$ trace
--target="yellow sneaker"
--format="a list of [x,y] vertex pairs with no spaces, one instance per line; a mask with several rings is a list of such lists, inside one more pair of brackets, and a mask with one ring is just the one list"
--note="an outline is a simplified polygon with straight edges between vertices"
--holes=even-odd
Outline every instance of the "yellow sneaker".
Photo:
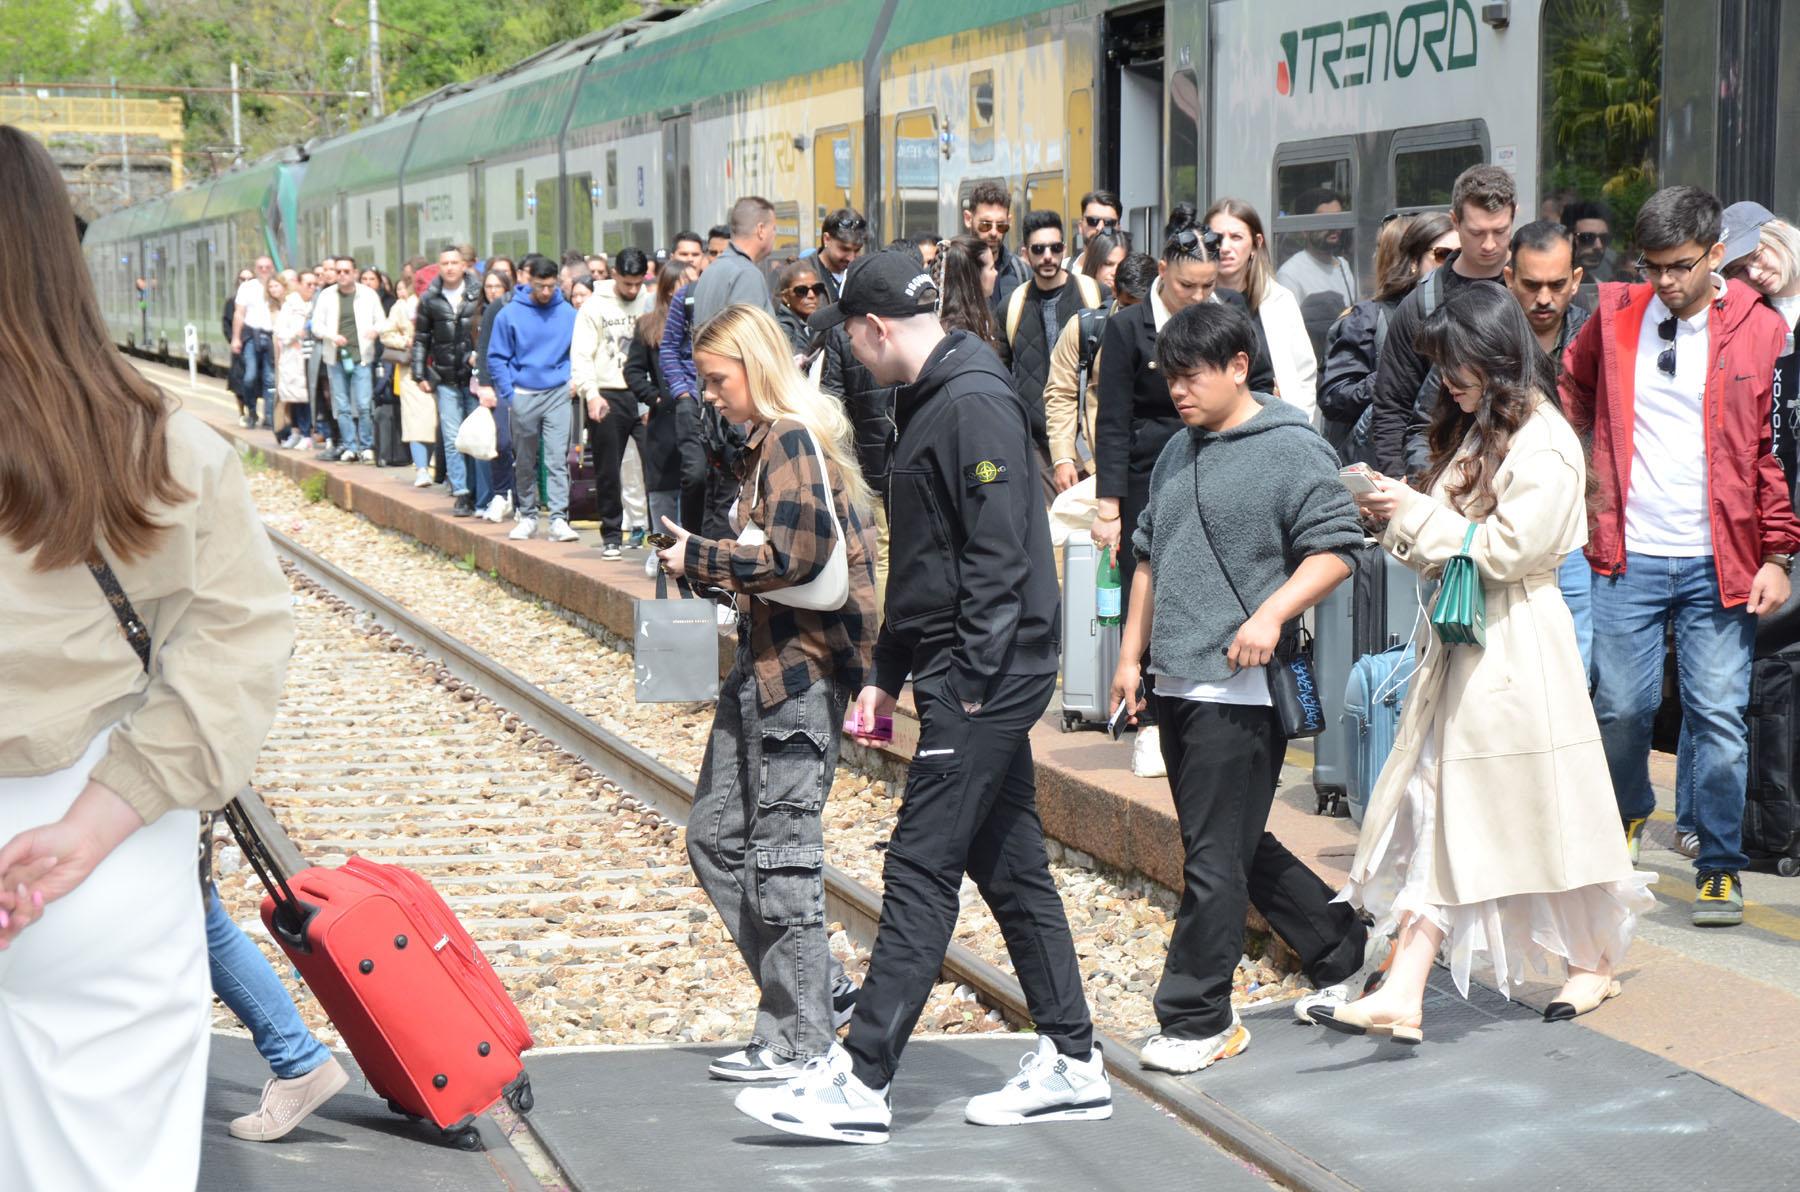
[[1741,887],[1737,875],[1726,871],[1710,870],[1701,873],[1698,878],[1698,894],[1693,905],[1691,923],[1699,927],[1734,926],[1742,924],[1744,903]]
[[1630,862],[1635,866],[1639,863],[1642,834],[1647,823],[1647,818],[1628,818],[1623,821],[1623,825]]

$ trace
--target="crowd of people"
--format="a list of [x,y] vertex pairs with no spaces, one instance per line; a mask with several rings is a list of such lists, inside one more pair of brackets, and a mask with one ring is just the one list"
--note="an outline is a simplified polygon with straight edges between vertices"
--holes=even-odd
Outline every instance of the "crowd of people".
[[[1588,1014],[1622,991],[1616,975],[1651,896],[1635,862],[1654,798],[1646,765],[1669,628],[1680,666],[1679,830],[1696,870],[1695,924],[1740,923],[1749,682],[1757,624],[1788,605],[1796,519],[1792,422],[1800,232],[1761,207],[1674,185],[1646,200],[1631,229],[1641,281],[1584,285],[1584,265],[1613,246],[1586,208],[1520,225],[1511,175],[1482,164],[1458,177],[1447,214],[1399,215],[1381,227],[1369,295],[1323,235],[1277,267],[1258,211],[1237,198],[1173,208],[1154,256],[1135,250],[1112,192],[1083,196],[1078,234],[1054,211],[1028,211],[1014,252],[1010,193],[976,186],[956,235],[908,237],[875,251],[862,213],[834,211],[807,256],[777,254],[773,204],[747,196],[706,236],[682,231],[667,250],[479,259],[467,244],[406,264],[398,286],[349,257],[287,276],[256,260],[226,314],[244,420],[340,463],[404,461],[421,487],[445,483],[455,515],[514,521],[511,537],[573,541],[575,490],[589,484],[607,558],[655,533],[645,560],[735,611],[738,651],[717,705],[688,834],[689,859],[762,991],[751,1042],[709,1064],[712,1077],[745,1083],[736,1108],[774,1129],[842,1143],[886,1142],[903,1051],[943,963],[967,875],[998,920],[1040,1038],[1014,1078],[966,1103],[978,1126],[1106,1119],[1112,1093],[1037,811],[1030,734],[1053,698],[1064,642],[1050,509],[1118,557],[1126,611],[1111,695],[1136,725],[1133,768],[1168,778],[1182,840],[1184,884],[1141,1063],[1186,1074],[1244,1053],[1251,1036],[1229,1001],[1249,903],[1293,946],[1315,991],[1295,1007],[1303,1021],[1399,1044],[1422,1040],[1425,979],[1440,956],[1463,992],[1483,960],[1505,992],[1537,970],[1564,978],[1546,1022]],[[253,970],[228,932],[209,940],[190,884],[198,816],[239,789],[273,717],[293,632],[290,602],[233,452],[111,353],[89,287],[0,303],[16,347],[0,354],[0,396],[16,423],[80,428],[0,474],[0,547],[9,555],[18,670],[67,676],[0,732],[0,1183],[129,1187],[134,1170],[193,1174],[204,1080],[206,960]],[[1308,611],[1351,574],[1369,539],[1429,577],[1458,560],[1474,568],[1487,604],[1483,647],[1421,631],[1401,731],[1373,791],[1345,888],[1333,892],[1266,829],[1290,727],[1279,691]],[[865,980],[848,980],[826,944],[823,813],[843,736],[881,745],[910,683],[919,737],[884,858],[881,917]],[[84,277],[66,193],[41,146],[0,128],[0,249]],[[276,1077],[241,1136],[272,1136],[343,1076],[279,1013],[255,1023]],[[480,410],[494,421],[492,449],[459,451]],[[105,946],[129,902],[139,947]],[[1339,311],[1321,338],[1307,322],[1322,296]],[[116,1090],[118,1113],[92,1109],[100,1085]],[[1340,468],[1367,465],[1354,495]],[[128,1073],[112,1040],[133,1036]]]

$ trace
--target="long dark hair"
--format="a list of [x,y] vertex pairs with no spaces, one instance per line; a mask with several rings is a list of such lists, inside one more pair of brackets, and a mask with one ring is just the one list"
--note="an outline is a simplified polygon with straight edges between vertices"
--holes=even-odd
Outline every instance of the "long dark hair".
[[1434,211],[1396,218],[1383,228],[1378,240],[1376,258],[1377,300],[1398,302],[1417,285],[1420,279],[1419,261],[1442,236],[1454,230],[1454,225],[1446,213]]
[[635,331],[643,343],[652,347],[660,345],[673,297],[681,283],[686,267],[681,261],[672,258],[661,265],[657,272],[655,293],[652,308],[639,317]]
[[940,321],[946,330],[965,330],[979,337],[991,346],[997,343],[997,330],[990,303],[981,286],[981,258],[984,253],[997,250],[975,236],[965,233],[950,239],[940,251],[937,262],[938,284],[941,296]]
[[43,144],[11,125],[0,125],[0,260],[33,262],[35,276],[56,279],[52,285],[3,287],[0,296],[0,417],[8,427],[27,429],[30,447],[0,452],[0,533],[22,553],[35,552],[32,569],[43,572],[74,566],[97,557],[102,544],[127,563],[152,554],[166,529],[154,511],[192,498],[172,474],[167,439],[170,406],[163,392],[126,363],[111,341],[91,283],[65,181]]
[[1128,240],[1122,233],[1112,233],[1102,232],[1095,235],[1088,240],[1083,257],[1082,273],[1091,278],[1097,278],[1098,272],[1105,264],[1112,251],[1122,245],[1126,247],[1128,256],[1130,251]]
[[[1422,482],[1427,490],[1454,464],[1457,472],[1446,487],[1453,507],[1471,519],[1488,516],[1498,504],[1493,482],[1517,433],[1541,401],[1553,401],[1556,390],[1555,364],[1540,346],[1517,300],[1501,286],[1481,285],[1463,287],[1428,316],[1414,343],[1419,353],[1436,367],[1440,377],[1479,384],[1483,397],[1474,414],[1464,412],[1447,390],[1440,392],[1429,428],[1430,460]],[[1470,449],[1458,458],[1465,441]]]

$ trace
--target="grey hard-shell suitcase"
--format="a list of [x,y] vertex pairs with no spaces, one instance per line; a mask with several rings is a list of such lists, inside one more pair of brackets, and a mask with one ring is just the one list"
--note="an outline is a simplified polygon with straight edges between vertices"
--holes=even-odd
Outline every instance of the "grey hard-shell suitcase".
[[1090,541],[1073,539],[1064,544],[1064,590],[1062,604],[1062,727],[1066,732],[1085,727],[1103,727],[1112,713],[1107,700],[1118,660],[1121,626],[1100,626],[1095,616],[1097,550]]
[[1326,596],[1314,610],[1314,670],[1328,728],[1313,740],[1314,756],[1313,781],[1319,815],[1348,815],[1345,799],[1354,772],[1357,738],[1344,724],[1346,695],[1353,665],[1359,658],[1408,642],[1419,619],[1420,583],[1418,575],[1371,541],[1356,556],[1351,577]]

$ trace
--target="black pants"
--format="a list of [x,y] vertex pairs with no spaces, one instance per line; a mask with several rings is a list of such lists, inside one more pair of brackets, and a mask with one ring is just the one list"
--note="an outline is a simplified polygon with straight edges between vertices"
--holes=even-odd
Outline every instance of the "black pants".
[[882,911],[869,966],[846,1042],[858,1078],[874,1089],[888,1084],[940,971],[958,916],[960,883],[965,872],[972,877],[998,922],[1039,1034],[1051,1038],[1059,1052],[1084,1058],[1092,1049],[1092,1027],[1067,918],[1051,875],[1035,801],[1035,771],[1028,734],[1049,703],[1056,675],[1006,675],[973,718],[947,692],[943,675],[914,682],[922,726],[898,819],[886,852]]
[[629,392],[604,390],[600,392],[607,405],[599,421],[590,418],[585,419],[589,446],[595,469],[596,495],[603,540],[606,544],[618,544],[622,541],[623,509],[620,472],[625,446],[638,426],[636,398]]
[[1161,711],[1161,743],[1184,844],[1184,890],[1154,1006],[1164,1035],[1203,1039],[1226,1029],[1231,1021],[1232,976],[1242,952],[1247,902],[1254,902],[1277,933],[1301,956],[1304,971],[1317,987],[1342,981],[1360,967],[1367,930],[1347,904],[1332,904],[1333,891],[1265,830],[1287,744],[1272,708],[1208,703],[1156,696]]

